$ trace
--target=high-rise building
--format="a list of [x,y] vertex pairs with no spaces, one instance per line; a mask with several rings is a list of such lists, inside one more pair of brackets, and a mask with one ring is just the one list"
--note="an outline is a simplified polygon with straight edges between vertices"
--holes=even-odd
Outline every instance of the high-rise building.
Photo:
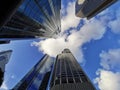
[[18,81],[18,84],[11,90],[46,90],[48,83],[51,72],[51,69],[53,65],[54,61],[52,58],[47,55],[43,55],[45,56],[40,60],[39,61],[28,73],[24,76],[22,80],[21,79],[19,83]]
[[0,53],[0,86],[1,86],[4,78],[5,66],[8,62],[10,58],[12,51],[13,50],[9,50],[1,52]]
[[72,54],[69,49],[64,49],[64,50],[61,54],[57,55],[56,59],[55,60],[47,55],[46,55],[30,70],[25,76],[12,90],[96,90],[92,83],[83,70]]
[[72,54],[69,49],[64,49],[64,51],[60,54],[57,56],[56,61],[54,67],[53,74],[52,72],[52,77],[50,85],[50,90],[96,90],[87,76],[80,66],[78,62],[77,62],[75,58]]
[[75,7],[76,11],[75,9],[76,13],[75,11],[76,15],[77,16],[82,18],[86,18],[85,17],[88,19],[89,19],[93,17],[97,14],[99,13],[111,5],[117,1],[119,0],[77,0],[76,3]]
[[[10,0],[0,0],[0,12],[2,13],[0,14],[0,28],[3,26],[9,21],[13,14],[15,13],[17,9],[21,4],[24,0],[12,0],[10,1]],[[9,3],[7,4],[7,3]],[[9,5],[8,5],[9,4]]]
[[[1,2],[4,1],[4,3],[3,4],[10,9],[6,9],[5,7],[5,12],[4,9],[5,6],[0,6],[1,8],[2,10],[5,14],[7,16],[2,16],[3,14],[0,15],[0,42],[9,42],[11,40],[29,39],[36,38],[48,38],[53,37],[59,33],[61,29],[60,11],[61,7],[61,0],[12,0],[12,3],[11,3],[13,6],[5,4],[5,2],[8,3],[9,0],[8,0],[4,0],[0,1],[0,5],[1,5]],[[8,14],[6,10],[9,10]]]

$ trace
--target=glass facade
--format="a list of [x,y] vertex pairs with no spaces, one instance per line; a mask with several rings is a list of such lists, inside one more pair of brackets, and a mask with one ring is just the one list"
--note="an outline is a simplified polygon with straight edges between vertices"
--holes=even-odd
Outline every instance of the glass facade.
[[4,79],[5,66],[8,62],[10,58],[12,51],[13,50],[9,50],[1,52],[0,53],[0,86],[1,86]]
[[84,0],[84,2],[80,4],[78,4],[79,0],[77,0],[76,3],[76,16],[84,18],[84,17],[88,17],[86,18],[89,19],[91,18],[102,11],[103,10],[107,8],[107,7],[111,5],[117,1],[119,0]]
[[[41,90],[43,89],[39,89],[41,84],[45,82],[44,80],[44,76],[49,72],[49,74],[50,74],[51,69],[53,65],[54,61],[52,60],[51,59],[48,55],[45,55],[31,70],[27,73],[23,79],[19,82],[18,83],[13,89],[14,90]],[[47,76],[48,79],[46,80],[49,80],[49,77],[50,75],[48,75]],[[45,86],[47,86],[46,84]]]
[[11,18],[0,30],[0,41],[13,40],[23,39],[38,38],[48,38],[53,37],[59,33],[61,29],[60,14],[61,4],[61,0],[24,0],[24,1]]

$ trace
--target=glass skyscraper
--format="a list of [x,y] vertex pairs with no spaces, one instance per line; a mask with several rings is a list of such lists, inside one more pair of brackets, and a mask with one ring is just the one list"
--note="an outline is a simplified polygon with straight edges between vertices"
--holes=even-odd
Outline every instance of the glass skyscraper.
[[[59,33],[61,29],[60,11],[61,7],[61,0],[20,0],[18,3],[14,0],[13,0],[17,5],[13,7],[10,7],[11,12],[10,12],[9,11],[7,16],[9,17],[8,20],[4,20],[6,17],[1,18],[4,19],[0,21],[2,24],[2,21],[6,23],[2,25],[0,27],[0,43],[7,43],[11,40],[27,39],[36,38],[48,38],[53,37]],[[15,13],[11,13],[12,11]],[[12,9],[14,10],[11,10]]]
[[5,66],[8,62],[10,58],[12,51],[13,50],[6,50],[8,51],[4,51],[0,52],[0,86],[1,86],[4,79]]
[[18,82],[18,84],[11,90],[46,90],[48,83],[51,72],[52,66],[53,68],[53,63],[54,63],[53,59],[47,55],[44,55],[42,59],[40,60],[39,61],[29,72],[25,75],[23,79]]
[[95,88],[85,73],[82,69],[79,64],[76,60],[72,54],[69,49],[64,49],[64,50],[61,54],[57,55],[56,59],[52,58],[47,55],[46,55],[30,70],[25,76],[12,90],[96,90]]
[[76,3],[76,7],[75,5],[76,9],[75,7],[76,11],[75,13],[77,14],[75,15],[82,18],[87,17],[85,18],[89,19],[93,17],[97,14],[101,12],[101,11],[105,9],[109,6],[113,4],[115,2],[119,0],[77,0]]
[[79,64],[76,60],[74,56],[72,54],[69,49],[64,49],[64,51],[60,54],[57,56],[56,61],[54,67],[53,74],[52,72],[52,77],[50,85],[50,90],[96,90],[87,76],[82,69]]

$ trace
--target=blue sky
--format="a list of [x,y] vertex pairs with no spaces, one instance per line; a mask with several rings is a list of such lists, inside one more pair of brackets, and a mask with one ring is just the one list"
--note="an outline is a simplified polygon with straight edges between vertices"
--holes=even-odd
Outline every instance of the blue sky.
[[[120,13],[119,15],[120,9],[120,1],[111,6],[95,17],[90,20],[89,21],[85,19],[77,18],[75,15],[75,7],[74,9],[75,1],[73,0],[62,0],[62,17],[61,22],[62,30],[60,35],[55,39],[54,38],[43,40],[38,40],[40,39],[34,40],[27,40],[13,41],[9,44],[0,45],[0,51],[12,49],[13,51],[9,62],[6,66],[5,79],[3,87],[5,89],[0,89],[1,90],[8,89],[6,88],[11,88],[29,71],[38,61],[44,54],[42,53],[46,53],[53,57],[54,57],[59,53],[66,47],[70,49],[87,74],[98,90],[120,90],[120,86],[119,88],[120,82],[120,56],[119,58],[120,52],[120,32],[119,28],[120,24]],[[109,79],[113,78],[113,80],[112,81]],[[109,85],[105,83],[109,82]]]

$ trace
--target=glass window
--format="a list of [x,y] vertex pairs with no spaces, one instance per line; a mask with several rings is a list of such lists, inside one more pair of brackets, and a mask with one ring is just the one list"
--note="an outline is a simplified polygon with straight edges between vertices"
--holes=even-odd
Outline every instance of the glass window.
[[68,83],[74,83],[73,78],[68,78]]
[[84,83],[85,82],[87,81],[86,77],[81,77],[81,79]]
[[62,78],[61,81],[62,79],[62,83],[67,83],[67,82],[66,78]]
[[75,82],[77,83],[81,83],[79,78],[75,78]]
[[55,80],[55,85],[58,84],[60,84],[60,79],[56,79],[58,80]]

